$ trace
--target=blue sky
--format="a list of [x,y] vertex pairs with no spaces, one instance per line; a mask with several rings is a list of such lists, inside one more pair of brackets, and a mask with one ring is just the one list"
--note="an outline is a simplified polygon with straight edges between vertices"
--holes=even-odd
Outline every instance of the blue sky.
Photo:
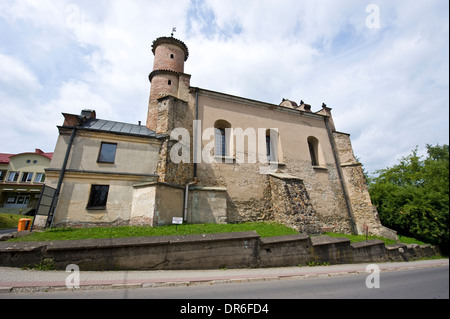
[[[36,148],[52,153],[58,134],[56,126],[63,123],[61,112],[78,113],[85,108],[95,109],[99,118],[135,123],[141,121],[145,123],[150,85],[147,77],[153,65],[151,43],[157,37],[170,35],[173,26],[177,28],[176,37],[184,41],[191,51],[184,71],[192,76],[190,85],[276,104],[284,98],[311,104],[314,112],[324,102],[331,107],[337,130],[351,134],[354,150],[369,172],[396,164],[398,159],[409,154],[417,145],[422,153],[426,144],[448,144],[449,134],[449,18],[448,0],[407,1],[335,0],[248,0],[131,0],[74,1],[64,0],[1,0],[0,5],[0,122],[2,129],[0,152],[13,153],[32,151]],[[379,18],[377,26],[369,23],[375,17]],[[376,7],[377,13],[366,9]]]

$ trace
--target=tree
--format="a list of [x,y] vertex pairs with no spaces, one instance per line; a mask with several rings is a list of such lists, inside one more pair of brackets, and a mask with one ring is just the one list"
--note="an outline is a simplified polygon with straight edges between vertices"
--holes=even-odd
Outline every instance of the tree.
[[424,160],[418,155],[417,146],[408,157],[403,157],[397,165],[375,172],[379,175],[370,179],[369,190],[373,203],[378,209],[382,224],[395,230],[401,235],[410,236],[432,244],[439,245],[444,253],[448,253],[449,235],[449,145],[435,146],[427,145],[427,156]]

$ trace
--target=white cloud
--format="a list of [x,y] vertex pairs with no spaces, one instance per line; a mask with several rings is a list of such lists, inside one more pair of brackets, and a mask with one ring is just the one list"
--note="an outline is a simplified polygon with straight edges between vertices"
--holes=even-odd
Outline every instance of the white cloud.
[[[284,98],[310,103],[316,111],[324,101],[332,109],[337,129],[351,134],[355,152],[370,172],[391,165],[418,145],[423,148],[427,144],[448,143],[448,3],[444,1],[410,2],[343,0],[224,1],[218,0],[95,1],[9,0],[0,3],[0,31],[0,95],[2,102],[0,125],[9,132],[14,132],[14,141],[1,140],[0,152],[22,152],[37,147],[52,150],[57,136],[56,126],[62,123],[61,112],[77,113],[84,108],[94,108],[100,118],[130,122],[145,121],[150,84],[146,78],[152,67],[151,42],[159,36],[168,36],[174,26],[178,28],[175,36],[186,43],[191,53],[184,70],[192,75],[191,85],[277,104]],[[379,5],[381,29],[368,29],[365,23],[368,14],[365,9],[370,2]],[[42,133],[32,135],[35,140],[30,139],[30,131]]]
[[33,92],[40,89],[41,87],[38,80],[33,72],[21,61],[17,57],[5,55],[0,53],[0,82],[3,87],[8,87],[16,92],[20,92],[24,93],[28,91]]

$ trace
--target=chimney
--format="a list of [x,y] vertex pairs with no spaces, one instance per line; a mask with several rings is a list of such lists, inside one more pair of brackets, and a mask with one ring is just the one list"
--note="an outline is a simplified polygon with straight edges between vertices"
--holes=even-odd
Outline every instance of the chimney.
[[83,118],[90,119],[94,119],[96,118],[96,114],[95,110],[85,109],[83,111],[82,109],[81,115]]

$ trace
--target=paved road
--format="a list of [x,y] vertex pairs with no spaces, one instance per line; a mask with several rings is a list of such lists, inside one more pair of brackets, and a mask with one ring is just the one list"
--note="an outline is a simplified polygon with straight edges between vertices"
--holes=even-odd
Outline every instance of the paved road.
[[6,234],[10,233],[17,232],[17,228],[13,228],[15,229],[0,229],[0,235]]
[[[182,284],[171,287],[163,286],[137,289],[133,287],[129,288],[125,285],[120,289],[78,289],[58,291],[23,293],[25,292],[12,292],[0,294],[0,298],[14,299],[18,298],[71,299],[164,299],[178,299],[182,300],[191,299],[218,299],[222,300],[239,299],[249,300],[262,299],[417,299],[449,299],[449,269],[448,260],[407,263],[380,264],[379,288],[368,289],[365,283],[370,273],[351,271],[359,265],[344,265],[324,267],[301,267],[304,275],[274,277],[275,273],[291,273],[299,268],[279,268],[271,269],[267,276],[258,281],[256,277],[250,277],[244,280],[240,271],[234,272],[234,277],[243,279],[239,284],[238,281],[208,281],[204,284]],[[166,276],[165,272],[157,272]],[[374,284],[375,279],[368,282]]]

